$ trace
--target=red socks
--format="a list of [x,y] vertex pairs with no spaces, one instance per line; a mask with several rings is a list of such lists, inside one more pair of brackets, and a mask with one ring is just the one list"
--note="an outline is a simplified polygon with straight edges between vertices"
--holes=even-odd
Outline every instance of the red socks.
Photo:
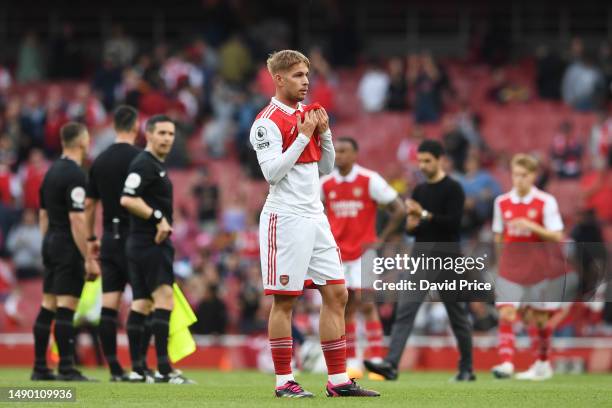
[[512,323],[504,321],[499,321],[498,336],[499,341],[498,346],[498,354],[502,363],[508,362],[512,362],[515,351],[515,335],[513,331]]
[[346,337],[346,355],[347,359],[356,358],[356,326],[355,322],[345,323]]
[[292,337],[283,337],[269,340],[276,375],[286,375],[292,373],[291,365],[292,353]]
[[552,329],[546,325],[544,328],[538,328],[535,326],[530,326],[528,330],[532,348],[537,359],[541,361],[548,361],[549,356],[551,341]]
[[342,336],[338,339],[327,341],[322,341],[321,345],[328,370],[328,375],[341,374],[346,374],[346,362],[347,348],[345,336]]
[[[366,322],[366,334],[368,343],[369,357],[372,358],[383,358],[383,333],[382,322],[378,321],[372,321]],[[348,356],[348,350],[347,353]]]

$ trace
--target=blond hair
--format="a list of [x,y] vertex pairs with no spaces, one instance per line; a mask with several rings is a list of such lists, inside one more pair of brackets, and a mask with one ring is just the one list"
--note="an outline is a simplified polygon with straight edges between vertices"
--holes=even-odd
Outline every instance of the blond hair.
[[282,50],[270,54],[267,60],[267,67],[269,72],[273,75],[279,72],[286,71],[296,64],[303,63],[308,67],[310,66],[309,59],[304,55],[298,51],[292,50]]
[[513,166],[518,166],[522,167],[532,173],[536,172],[538,168],[538,162],[536,158],[530,155],[521,153],[515,155],[512,159],[511,164]]

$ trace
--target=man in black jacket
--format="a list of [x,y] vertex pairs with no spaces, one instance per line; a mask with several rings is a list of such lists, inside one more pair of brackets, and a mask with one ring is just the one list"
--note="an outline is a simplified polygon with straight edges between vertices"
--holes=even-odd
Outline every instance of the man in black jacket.
[[[464,205],[465,195],[459,183],[446,175],[441,165],[441,157],[444,153],[442,145],[438,141],[424,140],[418,148],[419,168],[427,180],[415,187],[411,199],[406,200],[408,215],[406,226],[408,233],[415,235],[416,248],[426,249],[428,256],[459,256],[460,223]],[[412,330],[416,315],[423,301],[426,292],[422,291],[417,295],[401,295],[398,301],[395,320],[392,330],[388,354],[383,361],[378,363],[367,359],[364,363],[367,369],[381,375],[388,380],[395,380],[398,376],[398,366],[408,338]],[[471,325],[468,319],[468,312],[465,303],[457,301],[452,292],[440,291],[460,352],[459,371],[454,380],[459,381],[474,381],[475,377],[472,371],[472,344]],[[436,277],[443,282],[442,272],[435,272]],[[456,275],[452,270],[450,275]]]

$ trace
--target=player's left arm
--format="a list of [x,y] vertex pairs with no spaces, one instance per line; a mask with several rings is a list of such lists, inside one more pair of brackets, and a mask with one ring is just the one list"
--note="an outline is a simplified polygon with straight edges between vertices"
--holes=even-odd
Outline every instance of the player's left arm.
[[335,151],[332,140],[332,134],[329,125],[329,118],[324,108],[315,110],[317,121],[317,131],[319,135],[321,143],[321,151],[322,153],[321,158],[318,164],[319,168],[319,174],[326,175],[331,173],[334,167],[335,159]]
[[39,211],[39,226],[41,233],[42,236],[44,237],[48,229],[48,214],[46,209],[41,208]]
[[99,193],[98,191],[94,173],[95,163],[90,170],[85,203],[85,220],[87,237],[87,250],[88,258],[96,259],[99,257],[100,243],[95,234],[95,227],[97,206],[99,201]]
[[373,174],[369,182],[369,189],[370,197],[379,204],[384,205],[390,216],[388,221],[379,236],[379,240],[383,242],[387,241],[391,234],[398,230],[400,226],[404,221],[407,213],[404,204],[394,189],[378,174]]

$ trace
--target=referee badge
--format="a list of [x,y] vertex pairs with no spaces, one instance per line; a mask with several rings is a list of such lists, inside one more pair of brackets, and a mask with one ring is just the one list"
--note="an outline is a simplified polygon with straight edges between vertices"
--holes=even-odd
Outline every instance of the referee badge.
[[84,204],[86,195],[85,191],[83,187],[76,187],[72,189],[70,196],[75,206],[81,206]]

